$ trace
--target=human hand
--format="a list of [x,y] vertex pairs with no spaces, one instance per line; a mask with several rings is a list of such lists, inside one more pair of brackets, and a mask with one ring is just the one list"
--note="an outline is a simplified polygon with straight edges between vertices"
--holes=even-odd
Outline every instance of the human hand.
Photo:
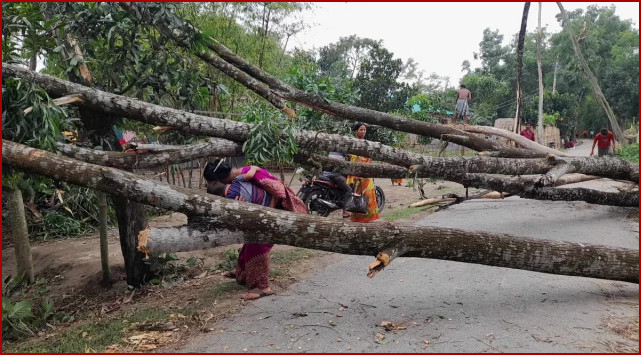
[[246,199],[241,196],[238,196],[234,199],[238,201],[246,202]]
[[589,155],[592,156],[593,156],[593,151],[591,151]]

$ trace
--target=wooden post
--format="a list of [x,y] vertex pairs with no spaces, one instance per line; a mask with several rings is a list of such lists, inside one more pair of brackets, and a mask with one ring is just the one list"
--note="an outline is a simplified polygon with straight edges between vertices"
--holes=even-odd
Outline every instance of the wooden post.
[[96,194],[98,202],[99,212],[99,220],[100,224],[99,228],[100,242],[100,250],[102,273],[102,281],[104,285],[109,285],[111,282],[109,262],[108,239],[107,233],[108,213],[108,207],[105,193],[97,191]]

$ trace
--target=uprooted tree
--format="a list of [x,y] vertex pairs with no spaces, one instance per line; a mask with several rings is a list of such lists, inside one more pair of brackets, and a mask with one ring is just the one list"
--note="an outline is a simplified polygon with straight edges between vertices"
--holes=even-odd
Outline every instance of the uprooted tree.
[[[117,197],[205,218],[191,218],[188,226],[181,228],[145,229],[134,243],[122,244],[123,255],[138,255],[133,260],[142,260],[141,255],[203,248],[242,242],[270,242],[351,254],[377,255],[377,261],[370,266],[371,277],[395,257],[406,255],[453,260],[545,272],[638,282],[638,251],[582,244],[536,240],[529,238],[439,228],[400,226],[390,224],[366,225],[340,222],[272,210],[206,195],[201,191],[187,191],[147,180],[119,169],[159,166],[210,156],[228,157],[242,155],[243,143],[250,139],[251,124],[209,117],[139,101],[34,72],[15,65],[3,63],[3,77],[15,77],[37,84],[53,97],[74,96],[73,103],[83,108],[212,138],[188,146],[134,147],[140,150],[134,154],[94,150],[63,144],[58,145],[59,152],[74,158],[65,158],[7,141],[3,141],[3,163],[46,176],[103,191]],[[292,136],[300,151],[294,159],[301,164],[348,174],[373,177],[432,177],[458,182],[465,186],[484,188],[542,200],[579,200],[591,203],[621,206],[638,206],[638,167],[619,159],[607,158],[567,157],[561,152],[524,140],[521,136],[500,132],[528,149],[506,147],[471,132],[474,127],[458,127],[427,123],[385,113],[333,102],[290,86],[253,65],[169,12],[160,10],[155,4],[122,5],[158,28],[163,35],[180,46],[192,49],[207,63],[253,91],[290,117],[296,117],[296,111],[284,103],[301,104],[340,119],[357,120],[397,130],[451,141],[480,152],[479,156],[471,158],[434,158],[369,141],[310,131],[294,131]],[[629,181],[632,187],[627,192],[609,193],[579,188],[557,188],[560,179],[569,172]],[[336,151],[370,157],[388,164],[362,164],[334,161],[314,153],[322,151]],[[128,274],[128,283],[138,285],[143,279]],[[532,179],[513,177],[532,174],[538,175]],[[194,38],[200,38],[202,46],[193,46]],[[121,234],[130,227],[120,225]]]

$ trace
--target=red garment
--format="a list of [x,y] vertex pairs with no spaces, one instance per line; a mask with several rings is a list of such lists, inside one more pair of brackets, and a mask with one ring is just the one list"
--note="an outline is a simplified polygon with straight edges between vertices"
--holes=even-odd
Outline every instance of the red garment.
[[535,140],[535,135],[533,130],[528,130],[526,129],[520,132],[521,135],[533,141]]
[[612,132],[607,132],[609,133],[605,136],[598,132],[594,139],[594,142],[597,142],[598,149],[602,149],[609,148],[611,144],[612,141],[614,141],[614,136]]

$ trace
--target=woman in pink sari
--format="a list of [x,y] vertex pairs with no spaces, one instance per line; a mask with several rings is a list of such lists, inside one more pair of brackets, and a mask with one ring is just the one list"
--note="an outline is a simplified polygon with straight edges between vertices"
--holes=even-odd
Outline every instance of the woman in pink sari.
[[[219,195],[265,205],[259,201],[268,201],[262,198],[258,200],[243,198],[240,192],[235,194],[235,185],[251,182],[259,193],[261,189],[272,197],[269,206],[298,213],[308,214],[307,209],[303,201],[298,198],[295,193],[280,180],[270,174],[267,170],[254,166],[246,166],[242,168],[233,169],[226,164],[217,161],[206,165],[203,174],[208,184],[208,190]],[[269,254],[274,244],[247,243],[241,248],[236,269],[225,276],[235,277],[239,284],[246,284],[250,290],[242,297],[248,300],[260,298],[272,294],[269,284]],[[221,187],[214,188],[218,183],[231,184],[222,189],[223,193],[216,193]],[[261,195],[247,192],[247,196]],[[246,186],[245,190],[249,190],[250,186]]]

